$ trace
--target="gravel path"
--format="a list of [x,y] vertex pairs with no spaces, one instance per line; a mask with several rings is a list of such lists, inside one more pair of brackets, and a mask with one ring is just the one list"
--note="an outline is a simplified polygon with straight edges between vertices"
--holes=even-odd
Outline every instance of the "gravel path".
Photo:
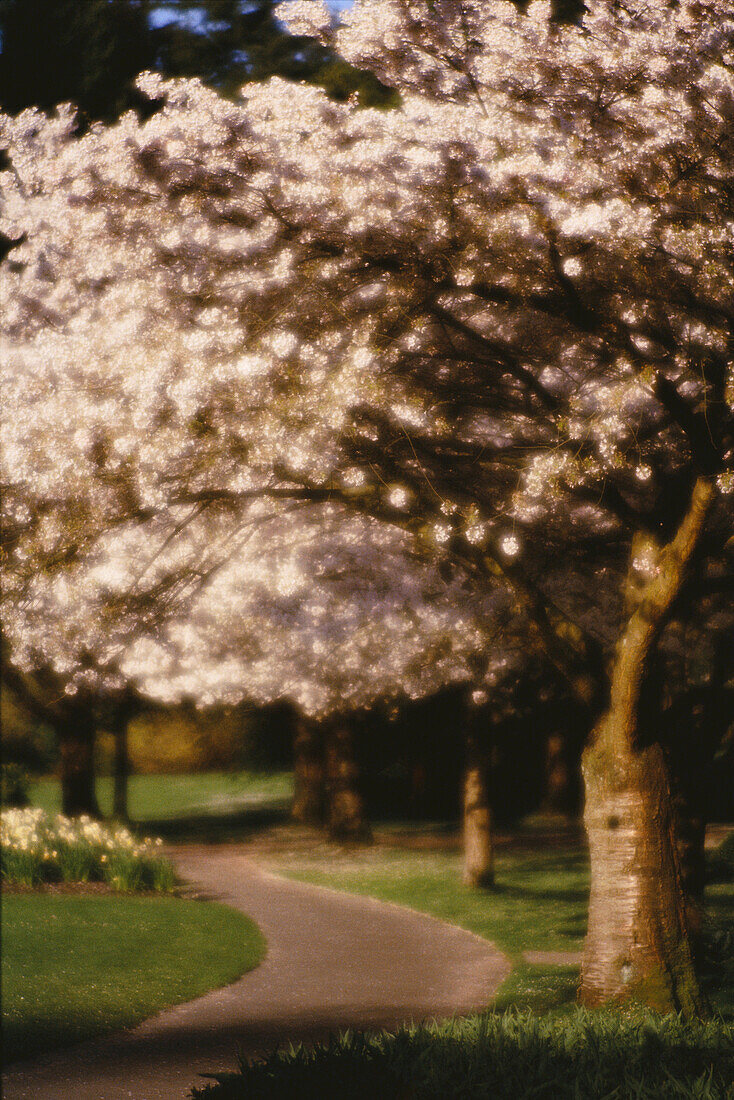
[[252,916],[267,937],[268,953],[262,965],[229,986],[155,1016],[134,1029],[9,1069],[3,1080],[4,1100],[183,1100],[200,1074],[235,1069],[237,1049],[250,1055],[296,1040],[312,1040],[340,1027],[393,1027],[406,1021],[464,1013],[485,1007],[511,969],[508,960],[488,942],[446,923],[400,907],[283,879],[260,870],[239,848],[180,848],[174,856],[180,875],[208,894]]

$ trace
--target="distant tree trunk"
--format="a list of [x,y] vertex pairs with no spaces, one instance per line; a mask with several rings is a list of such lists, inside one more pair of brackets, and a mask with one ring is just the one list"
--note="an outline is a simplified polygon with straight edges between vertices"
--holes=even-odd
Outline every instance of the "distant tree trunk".
[[558,810],[566,801],[569,782],[569,772],[568,765],[565,755],[565,742],[561,733],[555,732],[548,736],[546,744],[546,783],[545,802],[549,809]]
[[463,803],[463,830],[464,860],[463,881],[472,887],[482,888],[492,885],[494,881],[494,853],[492,829],[492,815],[488,791],[486,754],[481,750],[476,733],[468,732],[466,739],[466,764],[464,776]]
[[[709,714],[700,713],[697,708],[686,707],[687,714],[680,715],[679,723],[683,726],[673,744],[667,747],[666,762],[671,774],[671,786],[676,826],[677,849],[686,904],[687,922],[695,957],[700,953],[704,914],[704,891],[706,875],[705,844],[708,810],[707,793],[709,774],[703,754],[708,732],[701,724],[708,724]],[[691,735],[697,742],[693,752],[686,752],[686,741],[690,745]]]
[[113,800],[113,817],[125,822],[129,819],[128,804],[129,759],[128,750],[128,729],[130,718],[130,709],[123,707],[114,713],[113,722],[114,752]]
[[707,825],[711,812],[711,761],[722,741],[734,710],[727,684],[733,683],[734,653],[726,626],[714,631],[714,653],[707,680],[687,686],[684,671],[678,699],[671,699],[670,713],[674,733],[666,747],[666,758],[671,774],[677,825],[678,849],[686,898],[688,923],[695,955],[700,953],[703,925],[706,866],[704,845]]
[[713,495],[712,487],[702,478],[694,488],[687,513],[673,541],[660,549],[649,537],[638,538],[633,546],[628,588],[628,618],[619,641],[611,670],[609,708],[598,724],[582,761],[586,795],[585,819],[591,859],[591,887],[588,934],[585,945],[579,999],[588,1006],[635,999],[660,1012],[679,1011],[688,1016],[704,1014],[706,1007],[695,975],[669,779],[661,747],[638,728],[640,695],[651,653],[681,586],[702,530]]
[[354,752],[354,737],[349,722],[343,719],[328,722],[325,732],[325,743],[327,806],[327,824],[329,836],[334,839],[355,842],[368,842],[371,838],[371,830],[365,815],[364,802],[358,787],[359,771]]
[[299,716],[296,722],[294,741],[294,796],[291,814],[293,820],[303,824],[320,826],[324,824],[326,805],[324,748],[322,732],[314,721]]
[[95,723],[91,714],[79,709],[57,721],[55,727],[59,742],[62,797],[62,812],[69,817],[87,814],[93,817],[100,817],[100,812],[96,797],[94,763]]
[[577,814],[580,808],[579,804],[580,798],[579,751],[574,752],[573,747],[576,737],[564,731],[554,731],[548,735],[546,743],[545,768],[545,792],[543,800],[543,808],[552,812],[566,814]]
[[686,806],[679,803],[676,807],[676,842],[686,907],[686,920],[693,954],[696,959],[700,953],[703,930],[704,910],[704,891],[706,875],[705,840],[707,822],[704,816],[694,811],[692,807]]

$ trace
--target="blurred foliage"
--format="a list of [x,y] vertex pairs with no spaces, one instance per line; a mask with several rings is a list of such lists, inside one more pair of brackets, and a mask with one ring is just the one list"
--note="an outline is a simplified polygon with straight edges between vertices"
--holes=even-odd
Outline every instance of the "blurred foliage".
[[[128,752],[132,771],[143,774],[156,773],[182,773],[212,769],[234,769],[247,767],[280,769],[290,765],[292,735],[290,713],[284,708],[255,708],[242,706],[214,708],[203,711],[191,706],[172,708],[149,708],[131,720],[128,735]],[[112,735],[102,731],[99,736],[97,766],[98,774],[110,774],[114,751]]]
[[[732,831],[718,846],[707,854],[707,880],[712,883],[734,883],[734,831]],[[734,934],[734,927],[731,932]]]
[[27,771],[21,764],[3,761],[0,767],[0,806],[19,808],[26,807],[29,803],[29,790],[31,778]]
[[13,764],[32,775],[46,773],[54,768],[57,757],[57,751],[55,739],[52,729],[34,719],[20,703],[7,686],[3,684],[0,700],[0,727],[2,731],[2,757],[4,765]]
[[[127,740],[132,773],[184,773],[217,768],[227,770],[249,767],[282,770],[291,766],[292,714],[287,707],[254,708],[247,705],[203,711],[190,705],[174,708],[148,707],[131,720]],[[35,719],[4,684],[0,709],[3,763],[28,776],[51,774],[56,769],[58,761],[58,747],[53,729]],[[98,733],[96,748],[96,771],[99,776],[113,773],[114,736],[103,728]]]
[[[323,86],[332,98],[343,100],[355,95],[362,106],[385,107],[396,105],[399,97],[370,74],[356,69],[310,38],[291,36],[273,16],[274,0],[169,0],[164,4],[151,0],[0,0],[0,104],[11,114],[35,104],[48,111],[61,101],[72,101],[80,107],[83,121],[95,119],[112,120],[128,109],[151,110],[134,86],[134,77],[142,70],[156,69],[168,76],[198,77],[227,96],[234,96],[243,83],[265,80],[274,75]],[[170,21],[161,23],[161,15],[170,15]]]
[[[128,733],[128,752],[132,771],[140,773],[171,772],[187,772],[205,768],[235,766],[240,763],[245,749],[242,717],[239,712],[217,711],[197,714],[194,709],[178,708],[169,710],[159,709],[146,710],[131,721]],[[113,744],[111,735],[102,732],[99,737],[98,754],[98,773],[104,774],[112,771]]]
[[148,5],[134,0],[111,4],[106,0],[0,0],[0,33],[2,37],[2,53],[0,57],[0,102],[11,114],[33,104],[48,110],[60,102],[71,100],[90,118],[113,118],[143,98],[133,94],[131,81],[138,72],[149,67],[154,56],[152,38],[148,25]]
[[313,39],[288,34],[273,14],[274,0],[173,0],[164,6],[179,17],[153,31],[156,68],[169,75],[198,76],[227,95],[234,95],[243,83],[265,80],[274,75],[293,81],[304,81],[322,86],[335,99],[344,100],[355,94],[363,107],[382,107],[395,105],[398,97],[368,73],[359,71]]

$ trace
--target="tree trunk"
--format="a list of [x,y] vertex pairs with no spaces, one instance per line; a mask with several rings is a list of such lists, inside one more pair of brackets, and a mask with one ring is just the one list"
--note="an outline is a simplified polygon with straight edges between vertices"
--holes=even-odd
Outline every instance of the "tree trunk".
[[323,738],[317,724],[304,718],[298,718],[294,739],[294,796],[291,814],[293,820],[303,824],[319,826],[324,825],[325,815],[325,775]]
[[545,790],[542,806],[546,811],[576,816],[580,810],[580,749],[578,745],[578,735],[575,729],[572,734],[556,731],[549,734],[546,742],[545,765]]
[[661,549],[647,535],[634,540],[627,595],[629,616],[618,642],[610,676],[609,708],[598,724],[583,760],[586,800],[585,819],[591,859],[591,891],[589,907],[589,929],[585,945],[579,1000],[589,1006],[634,1000],[662,1012],[677,1011],[689,1016],[702,1014],[706,1008],[694,971],[669,780],[661,747],[638,728],[640,693],[654,645],[681,588],[713,497],[713,488],[702,479],[695,485],[687,513],[674,539]]
[[128,734],[129,716],[126,710],[114,715],[114,765],[113,788],[113,817],[121,821],[128,821],[128,783],[129,775]]
[[705,840],[707,822],[702,815],[698,815],[679,804],[676,808],[675,820],[677,825],[676,832],[677,847],[686,907],[686,918],[694,959],[701,954],[704,915],[704,891],[706,875]]
[[587,797],[585,821],[589,842],[592,874],[588,932],[584,951],[580,1001],[589,1006],[635,999],[660,1012],[682,1012],[687,1016],[700,1015],[706,1007],[697,986],[687,920],[686,898],[679,864],[667,773],[660,747],[655,745],[640,751],[627,752],[603,736],[583,755]]
[[[704,891],[706,876],[705,841],[707,822],[707,771],[703,760],[686,751],[682,735],[666,754],[666,762],[671,775],[671,787],[676,827],[677,848],[686,903],[687,922],[695,959],[701,953],[704,913]],[[692,730],[698,741],[696,748],[700,754],[701,742],[705,744],[706,732],[701,729],[700,716],[690,713],[688,717]]]
[[62,796],[62,813],[71,817],[85,814],[95,817],[100,817],[95,788],[94,757],[95,725],[90,713],[76,712],[56,723],[56,731],[59,741]]
[[342,719],[329,724],[326,730],[326,756],[327,822],[329,837],[337,840],[363,843],[371,840],[371,830],[365,816],[364,803],[358,788],[359,772],[354,753],[353,735],[348,723]]
[[480,749],[475,733],[468,733],[466,740],[466,765],[464,777],[463,803],[464,883],[476,888],[488,887],[494,883],[494,855],[492,829],[492,818],[487,785],[487,767],[485,755]]

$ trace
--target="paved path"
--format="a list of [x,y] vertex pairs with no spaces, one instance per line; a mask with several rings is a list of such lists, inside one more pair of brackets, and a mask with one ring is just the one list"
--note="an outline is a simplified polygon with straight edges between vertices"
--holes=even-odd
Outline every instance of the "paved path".
[[253,917],[268,939],[268,953],[262,965],[226,988],[161,1013],[132,1030],[11,1068],[3,1081],[5,1100],[176,1100],[187,1097],[199,1074],[235,1068],[237,1049],[251,1055],[291,1041],[316,1039],[339,1027],[397,1026],[401,1022],[468,1012],[486,1006],[510,970],[510,963],[492,945],[468,932],[407,909],[294,882],[265,873],[237,849],[190,848],[175,855],[180,874],[210,894]]

